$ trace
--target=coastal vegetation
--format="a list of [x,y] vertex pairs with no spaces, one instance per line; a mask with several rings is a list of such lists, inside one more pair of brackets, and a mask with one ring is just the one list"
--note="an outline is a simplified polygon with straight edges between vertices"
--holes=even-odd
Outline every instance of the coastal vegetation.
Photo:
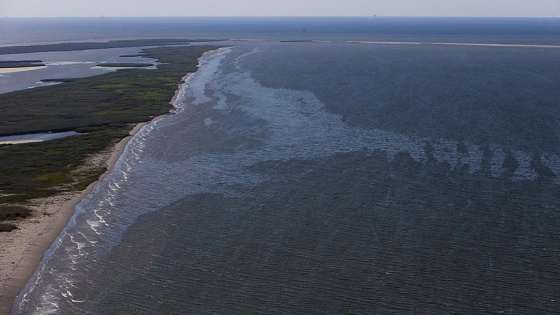
[[16,61],[0,61],[0,68],[13,68],[32,67],[45,66],[45,64],[40,60],[20,60]]
[[12,46],[0,47],[0,55],[7,54],[16,54],[40,52],[67,51],[71,51],[95,49],[123,48],[132,47],[160,46],[175,45],[183,45],[194,42],[207,42],[211,40],[196,40],[174,39],[141,39],[137,40],[120,40],[101,42],[90,42],[68,43],[63,43],[28,46]]
[[218,48],[217,46],[182,46],[144,49],[142,55],[159,61],[158,69],[126,69],[88,78],[55,80],[64,84],[0,94],[0,110],[3,114],[3,122],[0,126],[0,135],[9,135],[76,130],[80,135],[43,142],[12,145],[0,145],[0,215],[0,221],[10,220],[10,224],[4,223],[0,230],[8,231],[13,225],[13,219],[22,219],[31,215],[26,205],[33,199],[52,196],[64,192],[81,191],[106,171],[106,167],[86,162],[94,155],[109,148],[126,136],[136,123],[149,121],[156,116],[169,112],[171,99],[185,74],[196,71],[199,57],[207,50]]
[[40,82],[45,83],[65,83],[73,81],[75,79],[69,78],[60,78],[56,79],[41,79]]

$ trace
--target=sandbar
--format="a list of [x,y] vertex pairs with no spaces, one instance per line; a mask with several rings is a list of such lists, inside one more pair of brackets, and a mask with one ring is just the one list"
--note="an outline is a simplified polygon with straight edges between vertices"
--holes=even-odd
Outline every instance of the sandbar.
[[48,67],[46,66],[35,66],[33,67],[27,67],[9,68],[4,68],[0,69],[0,74],[6,74],[20,72],[31,71],[35,70],[44,69]]

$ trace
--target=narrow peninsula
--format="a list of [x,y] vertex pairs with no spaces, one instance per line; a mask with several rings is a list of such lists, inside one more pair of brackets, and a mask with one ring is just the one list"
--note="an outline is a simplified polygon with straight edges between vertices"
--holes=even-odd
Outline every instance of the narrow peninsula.
[[[172,108],[170,103],[185,75],[197,71],[198,59],[206,52],[220,46],[196,45],[191,46],[167,46],[143,49],[140,55],[157,60],[157,69],[130,68],[86,78],[72,79],[60,78],[61,84],[0,94],[0,111],[3,117],[0,126],[0,136],[75,131],[75,135],[48,141],[17,144],[0,144],[0,230],[0,314],[8,314],[13,300],[37,266],[43,254],[64,226],[73,212],[76,204],[113,165],[122,151],[130,135],[138,131],[142,124],[169,112]],[[34,46],[30,48],[3,48],[0,53],[10,49],[19,52],[71,49],[80,47],[90,49],[93,44],[56,45]],[[145,42],[137,41],[132,43],[122,42],[111,43],[112,46],[134,45]],[[39,61],[24,61],[36,65]]]

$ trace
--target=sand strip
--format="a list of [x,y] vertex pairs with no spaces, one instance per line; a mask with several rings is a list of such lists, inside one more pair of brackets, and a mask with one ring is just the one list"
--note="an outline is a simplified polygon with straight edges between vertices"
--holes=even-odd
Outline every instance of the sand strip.
[[[65,226],[75,210],[75,206],[90,192],[97,183],[97,180],[81,192],[67,193],[52,197],[34,200],[31,207],[35,210],[33,217],[18,222],[19,229],[8,233],[0,233],[0,314],[9,314],[15,297],[23,288],[36,269],[44,254]],[[146,123],[140,123],[135,125],[130,134],[112,148],[91,157],[89,163],[107,166],[107,170],[98,181],[104,178],[113,168],[128,142]]]
[[0,141],[0,145],[3,144],[19,144],[32,143],[41,142],[45,140],[14,140],[12,141]]
[[560,49],[560,45],[533,44],[510,44],[488,43],[449,42],[418,42],[396,41],[346,41],[349,43],[363,44],[386,45],[436,45],[459,46],[489,47],[523,48],[541,48],[556,49]]

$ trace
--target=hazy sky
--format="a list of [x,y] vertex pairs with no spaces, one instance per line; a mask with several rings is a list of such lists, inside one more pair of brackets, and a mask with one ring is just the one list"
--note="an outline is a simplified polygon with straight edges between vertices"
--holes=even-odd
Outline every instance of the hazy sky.
[[548,17],[553,16],[560,16],[560,0],[0,0],[0,16],[14,17],[19,16],[173,16],[365,16],[371,16],[375,14],[379,16],[534,16]]

